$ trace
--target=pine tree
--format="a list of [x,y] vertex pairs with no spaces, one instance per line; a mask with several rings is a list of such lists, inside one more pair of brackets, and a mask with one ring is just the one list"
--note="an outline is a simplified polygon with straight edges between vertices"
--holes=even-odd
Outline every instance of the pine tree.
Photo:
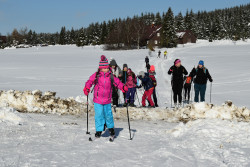
[[168,11],[164,17],[163,20],[161,32],[161,47],[176,47],[177,43],[177,39],[175,27],[174,16],[172,11],[170,7],[168,10]]
[[66,43],[66,29],[67,28],[63,27],[62,26],[60,34],[59,43],[61,45],[65,45]]

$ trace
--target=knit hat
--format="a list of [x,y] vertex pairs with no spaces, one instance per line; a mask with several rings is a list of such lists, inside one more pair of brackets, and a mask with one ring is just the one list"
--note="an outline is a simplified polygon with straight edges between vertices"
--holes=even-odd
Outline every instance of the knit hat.
[[103,55],[102,54],[101,59],[99,63],[99,69],[109,68],[109,66],[108,59]]
[[201,60],[199,61],[199,65],[200,65],[204,66],[204,62],[205,61]]
[[175,65],[182,62],[181,61],[180,59],[176,59],[174,62]]
[[153,65],[150,66],[150,71],[155,71],[155,66]]
[[141,75],[143,79],[145,75],[146,74],[142,71],[140,71],[139,74],[140,77]]
[[128,74],[132,73],[132,70],[129,68],[127,72]]
[[128,69],[128,65],[127,64],[123,64],[123,70],[126,66]]
[[110,65],[113,66],[117,66],[117,64],[115,60],[116,59],[112,59],[110,62]]

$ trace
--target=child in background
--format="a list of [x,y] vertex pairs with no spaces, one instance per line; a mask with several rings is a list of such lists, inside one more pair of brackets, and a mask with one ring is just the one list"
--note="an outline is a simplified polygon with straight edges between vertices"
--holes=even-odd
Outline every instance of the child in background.
[[185,98],[184,103],[185,101],[188,105],[189,104],[190,98],[190,93],[192,82],[192,77],[190,76],[185,76],[184,78],[185,82],[184,87],[184,100]]
[[142,107],[145,107],[146,105],[146,98],[149,102],[151,107],[154,107],[154,104],[151,97],[153,93],[154,87],[152,82],[150,78],[148,73],[144,73],[142,70],[139,74],[138,78],[142,81],[142,85],[144,86],[145,91],[142,97]]
[[124,105],[125,106],[127,106],[129,101],[131,107],[135,107],[134,102],[134,98],[136,90],[137,79],[134,73],[131,69],[128,69],[127,74],[128,74],[127,79],[127,81],[125,85],[128,87],[128,91],[126,93],[126,101]]
[[153,98],[155,106],[156,107],[158,107],[158,105],[156,93],[156,89],[155,89],[157,85],[156,76],[155,78],[156,72],[155,74],[155,69],[154,65],[151,65],[149,72],[149,76],[152,82],[154,87],[153,94]]

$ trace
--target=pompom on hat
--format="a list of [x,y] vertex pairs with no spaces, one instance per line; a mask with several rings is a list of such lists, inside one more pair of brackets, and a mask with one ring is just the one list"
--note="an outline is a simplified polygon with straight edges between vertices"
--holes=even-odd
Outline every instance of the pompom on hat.
[[102,69],[109,68],[109,63],[107,58],[103,55],[102,54],[101,59],[99,63],[99,69]]

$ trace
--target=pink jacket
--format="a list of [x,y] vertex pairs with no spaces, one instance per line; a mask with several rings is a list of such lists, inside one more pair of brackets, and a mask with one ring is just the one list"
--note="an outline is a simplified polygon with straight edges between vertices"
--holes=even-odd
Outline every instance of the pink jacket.
[[[99,72],[99,77],[97,77],[97,82],[94,88],[94,97],[93,99],[94,103],[103,104],[109,104],[111,103],[112,95],[111,79],[110,76],[111,72],[110,71],[107,73]],[[90,89],[94,84],[96,76],[96,73],[94,73],[94,74],[90,76],[89,80],[86,82],[85,87]],[[123,84],[119,79],[114,76],[114,86],[121,90],[122,90],[124,85]]]
[[126,85],[128,88],[132,88],[136,87],[137,79],[132,77],[133,76],[128,76],[127,79]]

